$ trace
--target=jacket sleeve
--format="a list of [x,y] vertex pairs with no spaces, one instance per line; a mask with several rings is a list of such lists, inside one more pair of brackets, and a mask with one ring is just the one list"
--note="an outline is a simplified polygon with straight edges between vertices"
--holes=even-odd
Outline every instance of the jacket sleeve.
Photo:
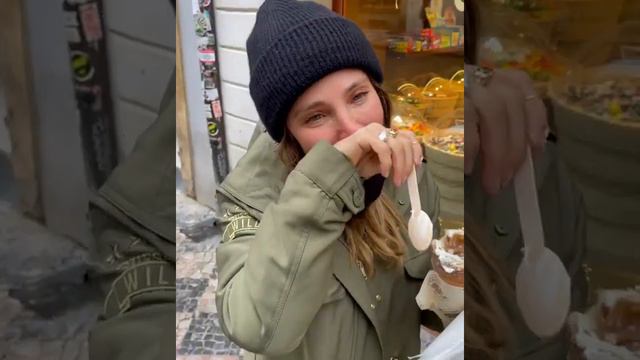
[[92,281],[98,285],[104,297],[103,309],[97,322],[90,332],[88,342],[89,357],[93,360],[119,360],[138,359],[142,360],[173,359],[175,355],[175,264],[162,254],[141,235],[122,223],[122,219],[118,219],[100,209],[93,209],[92,220],[97,241],[95,252],[93,259],[95,263]]
[[228,217],[218,225],[224,228],[223,240],[216,253],[219,278],[216,300],[222,328],[226,335],[240,346],[252,352],[275,356],[291,352],[299,345],[309,325],[321,306],[329,280],[332,275],[332,247],[340,237],[348,220],[364,208],[364,190],[356,169],[344,155],[326,142],[321,142],[312,149],[289,175],[277,201],[267,206],[259,223],[222,194],[218,193],[219,204]]
[[135,147],[125,160],[113,171],[91,202],[91,219],[95,242],[92,247],[92,281],[100,288],[103,301],[103,309],[97,322],[91,330],[88,341],[89,355],[92,360],[175,359],[175,275],[175,164],[174,160],[175,130],[175,76],[171,76],[161,105],[158,119],[138,137]]
[[[93,265],[91,274],[92,282],[98,286],[103,299],[103,307],[97,322],[91,330],[88,341],[89,355],[92,360],[119,360],[138,359],[142,360],[175,359],[175,331],[176,291],[175,244],[163,238],[114,206],[102,196],[98,195],[92,201],[91,221],[96,242],[92,254]],[[157,196],[155,192],[150,193]]]

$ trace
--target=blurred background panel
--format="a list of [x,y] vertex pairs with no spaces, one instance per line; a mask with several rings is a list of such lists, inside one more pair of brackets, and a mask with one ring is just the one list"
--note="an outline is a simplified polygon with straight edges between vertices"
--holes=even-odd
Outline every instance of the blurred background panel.
[[[640,339],[633,329],[639,325],[638,310],[640,294],[640,148],[640,1],[630,0],[477,0],[477,27],[474,36],[478,64],[494,68],[522,70],[528,74],[547,107],[551,131],[547,143],[547,151],[553,151],[552,159],[558,163],[562,178],[570,187],[540,197],[541,206],[546,200],[566,197],[569,188],[575,188],[580,205],[577,209],[584,221],[580,238],[568,236],[557,239],[546,239],[548,243],[555,243],[556,251],[566,253],[565,267],[577,269],[577,260],[582,268],[572,280],[574,287],[573,300],[584,300],[583,304],[574,306],[563,333],[557,334],[558,348],[571,359],[640,358]],[[554,228],[565,224],[557,219],[545,218],[555,210],[542,208],[546,235]],[[556,206],[565,214],[576,209],[568,201]],[[521,331],[519,335],[522,340],[532,334]],[[540,342],[538,348],[540,355],[546,345]]]
[[155,120],[164,90],[172,75],[175,65],[175,14],[170,2],[141,1],[59,0],[1,0],[0,5],[0,157],[0,307],[6,310],[0,316],[0,358],[17,359],[87,359],[87,333],[103,304],[86,280],[90,264],[89,255],[94,246],[88,214],[90,198],[114,168],[130,154],[138,137]]

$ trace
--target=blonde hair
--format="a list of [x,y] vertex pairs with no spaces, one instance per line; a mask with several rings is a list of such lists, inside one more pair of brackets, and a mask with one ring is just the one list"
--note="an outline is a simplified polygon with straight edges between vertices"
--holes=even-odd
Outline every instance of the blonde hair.
[[505,269],[499,265],[496,259],[484,249],[480,241],[483,235],[480,227],[474,223],[469,215],[465,215],[465,334],[464,338],[465,356],[475,359],[506,359],[513,333],[510,320],[496,294],[498,288],[513,289],[515,285],[505,277]]
[[[403,262],[403,258],[406,248],[404,241],[404,235],[406,235],[406,225],[393,203],[386,194],[381,193],[379,197],[360,213],[353,216],[345,226],[345,238],[352,260],[361,264],[365,273],[368,277],[373,276],[375,272],[374,262],[378,261],[386,268],[400,267]],[[303,150],[290,132],[285,127],[285,134],[278,148],[280,158],[291,171],[304,155]],[[385,127],[390,125],[390,103],[388,95],[377,83],[371,81],[375,90],[381,101],[383,107]]]

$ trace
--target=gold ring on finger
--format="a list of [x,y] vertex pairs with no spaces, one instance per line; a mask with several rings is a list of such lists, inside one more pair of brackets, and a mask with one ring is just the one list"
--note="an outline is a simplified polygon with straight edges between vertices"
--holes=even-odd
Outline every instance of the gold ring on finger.
[[386,128],[380,132],[378,136],[378,139],[381,141],[386,143],[387,142],[389,138],[393,138],[397,137],[397,131],[392,129],[386,129]]

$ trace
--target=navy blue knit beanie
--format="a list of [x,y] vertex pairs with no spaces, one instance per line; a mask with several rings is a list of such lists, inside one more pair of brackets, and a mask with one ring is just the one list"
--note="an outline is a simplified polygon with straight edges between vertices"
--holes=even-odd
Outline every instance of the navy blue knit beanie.
[[330,73],[347,68],[357,68],[362,70],[378,82],[382,82],[383,77],[380,65],[370,44],[360,29],[352,22],[336,14],[322,5],[308,1],[286,0],[266,0],[258,11],[255,25],[247,41],[247,48],[251,78],[249,87],[251,95],[264,126],[273,139],[280,142],[284,134],[287,115],[297,98],[309,87]]

